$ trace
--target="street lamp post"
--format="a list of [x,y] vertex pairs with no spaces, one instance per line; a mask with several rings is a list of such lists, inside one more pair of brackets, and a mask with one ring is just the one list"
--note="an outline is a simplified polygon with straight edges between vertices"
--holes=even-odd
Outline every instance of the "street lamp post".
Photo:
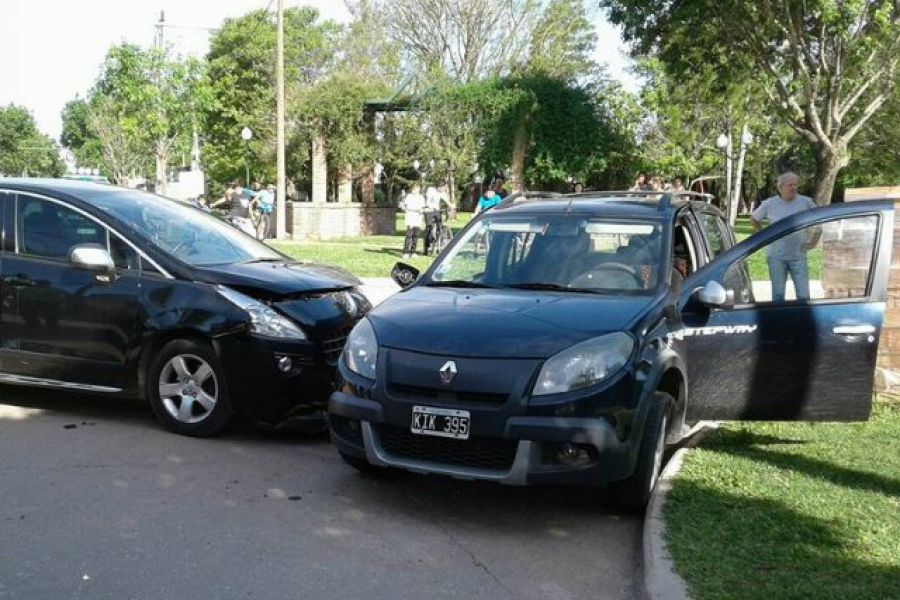
[[249,175],[249,141],[253,138],[253,133],[250,128],[245,126],[241,132],[241,137],[244,141],[245,145],[245,151],[244,155],[245,161],[245,177],[246,187],[249,188],[250,186]]
[[726,165],[725,188],[726,186],[725,206],[730,208],[731,202],[732,166],[732,142],[730,134],[726,133],[723,133],[718,136],[716,143],[717,147],[724,152]]
[[725,153],[726,165],[726,200],[725,204],[729,221],[732,226],[735,224],[741,193],[742,175],[747,149],[753,143],[754,139],[745,121],[742,127],[737,165],[734,173],[732,172],[733,154],[732,136],[728,133],[723,133],[718,136],[716,144]]

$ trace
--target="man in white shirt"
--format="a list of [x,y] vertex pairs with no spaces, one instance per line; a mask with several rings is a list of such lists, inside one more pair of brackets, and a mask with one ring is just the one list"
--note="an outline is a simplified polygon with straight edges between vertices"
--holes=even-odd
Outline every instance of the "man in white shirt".
[[[789,272],[798,300],[808,300],[810,296],[806,253],[818,244],[819,236],[818,229],[810,240],[808,236],[809,230],[802,230],[778,239],[767,247],[767,259],[772,287],[772,300],[776,303],[784,302],[787,277]],[[766,200],[752,213],[751,222],[754,231],[759,231],[765,219],[771,224],[795,214],[816,208],[816,203],[810,198],[798,194],[798,178],[793,172],[780,175],[777,186],[779,194]]]
[[409,258],[416,252],[417,238],[421,233],[424,226],[424,219],[425,199],[421,193],[421,186],[417,183],[412,186],[411,191],[402,199],[400,207],[405,213],[405,226],[406,232],[405,236],[403,258]]

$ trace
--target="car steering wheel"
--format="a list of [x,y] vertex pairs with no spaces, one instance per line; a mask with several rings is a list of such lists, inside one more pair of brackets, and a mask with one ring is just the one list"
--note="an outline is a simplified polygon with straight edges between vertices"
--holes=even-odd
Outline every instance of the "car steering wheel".
[[592,283],[595,275],[599,276],[602,271],[611,271],[624,273],[632,277],[638,288],[642,289],[645,286],[643,280],[637,269],[627,264],[615,262],[603,263],[591,267],[581,272],[569,283],[569,287],[593,287],[590,285],[583,285]]

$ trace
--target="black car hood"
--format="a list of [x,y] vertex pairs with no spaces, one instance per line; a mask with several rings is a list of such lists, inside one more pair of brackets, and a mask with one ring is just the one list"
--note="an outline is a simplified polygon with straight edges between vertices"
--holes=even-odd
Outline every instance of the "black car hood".
[[546,358],[580,341],[627,327],[653,300],[647,296],[606,296],[572,293],[554,293],[512,290],[465,290],[417,286],[392,297],[377,307],[368,315],[381,346],[425,353],[460,357],[533,358]]
[[275,298],[306,294],[312,292],[345,289],[362,284],[356,277],[338,268],[312,263],[302,263],[294,261],[279,261],[277,262],[253,262],[211,266],[200,269],[204,281],[225,285],[239,290],[256,292],[256,294]]

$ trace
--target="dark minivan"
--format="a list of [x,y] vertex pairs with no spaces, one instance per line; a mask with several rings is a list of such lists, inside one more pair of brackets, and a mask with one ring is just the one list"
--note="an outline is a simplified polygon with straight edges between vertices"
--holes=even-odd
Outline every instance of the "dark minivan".
[[0,382],[144,398],[165,427],[180,434],[205,437],[219,432],[234,414],[268,422],[321,413],[333,384],[335,365],[351,327],[372,307],[359,289],[360,281],[338,268],[298,262],[260,243],[204,211],[160,196],[113,186],[60,180],[0,179]]

